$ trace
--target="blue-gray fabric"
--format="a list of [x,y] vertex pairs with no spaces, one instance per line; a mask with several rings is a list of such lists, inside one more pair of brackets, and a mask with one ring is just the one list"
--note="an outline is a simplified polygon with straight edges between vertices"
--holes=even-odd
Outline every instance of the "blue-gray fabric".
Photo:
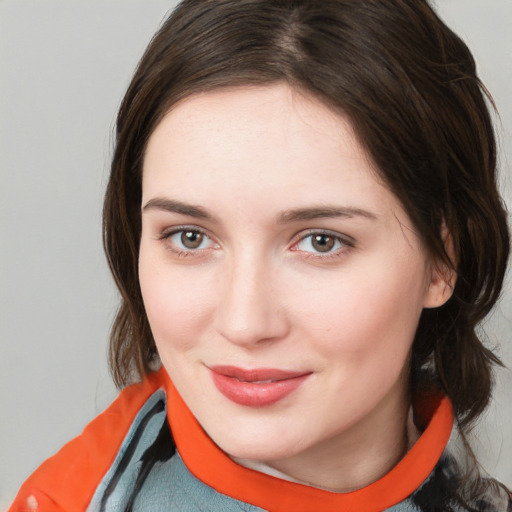
[[[148,474],[135,494],[136,483],[140,478],[144,457],[156,441],[159,435],[167,426],[166,407],[166,396],[164,390],[158,390],[148,399],[135,418],[110,469],[100,483],[88,508],[88,512],[125,512],[131,497],[133,512],[263,512],[261,508],[232,498],[218,492],[195,477],[189,471],[177,452],[165,460],[155,460]],[[453,496],[454,486],[460,482],[458,471],[459,465],[451,450],[452,438],[435,469],[423,484],[406,500],[383,512],[512,512],[512,503],[507,493],[498,485],[489,485],[484,493],[478,499],[470,504],[465,503]]]

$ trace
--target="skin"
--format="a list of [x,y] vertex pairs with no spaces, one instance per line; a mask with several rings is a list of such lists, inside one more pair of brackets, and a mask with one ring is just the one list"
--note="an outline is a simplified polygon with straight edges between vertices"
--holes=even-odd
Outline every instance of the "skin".
[[[396,196],[383,185],[371,161],[355,137],[349,122],[309,95],[279,84],[265,87],[242,87],[215,91],[189,97],[178,104],[162,119],[149,140],[143,167],[142,231],[139,262],[140,282],[146,310],[162,363],[191,411],[214,442],[239,463],[280,471],[286,477],[341,492],[363,487],[386,473],[403,455],[407,446],[406,425],[409,406],[408,379],[411,346],[422,309],[442,305],[449,297],[449,288],[425,249]],[[262,407],[239,405],[226,398],[214,385],[209,367],[226,364],[246,369],[273,368],[310,373],[297,389],[277,403]],[[183,229],[192,233],[191,238],[182,237]],[[312,232],[323,244],[313,244]]]

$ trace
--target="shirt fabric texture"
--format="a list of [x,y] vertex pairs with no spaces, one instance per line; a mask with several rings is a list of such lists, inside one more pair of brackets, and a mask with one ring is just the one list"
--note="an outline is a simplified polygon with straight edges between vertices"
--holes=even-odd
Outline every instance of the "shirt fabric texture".
[[354,512],[459,512],[468,511],[491,512],[512,512],[512,502],[509,493],[490,480],[478,498],[467,503],[463,483],[471,485],[471,474],[462,479],[464,451],[458,446],[452,407],[448,399],[439,395],[423,398],[416,407],[420,419],[426,426],[418,440],[399,463],[385,476],[368,486],[350,493],[335,493],[298,483],[283,480],[242,466],[233,461],[212,442],[192,415],[163,369],[146,376],[143,382],[125,388],[112,405],[89,424],[79,436],[67,444],[55,455],[43,463],[22,486],[9,512],[79,512],[145,511],[150,512],[203,512],[208,511],[231,512],[326,512],[331,511]]

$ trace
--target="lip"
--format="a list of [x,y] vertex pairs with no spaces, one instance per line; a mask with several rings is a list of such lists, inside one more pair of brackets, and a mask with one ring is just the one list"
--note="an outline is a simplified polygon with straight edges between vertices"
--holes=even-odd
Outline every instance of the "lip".
[[294,371],[266,368],[246,369],[230,366],[209,366],[215,387],[228,399],[240,405],[255,407],[259,407],[271,405],[283,399],[295,390],[310,376],[312,372]]

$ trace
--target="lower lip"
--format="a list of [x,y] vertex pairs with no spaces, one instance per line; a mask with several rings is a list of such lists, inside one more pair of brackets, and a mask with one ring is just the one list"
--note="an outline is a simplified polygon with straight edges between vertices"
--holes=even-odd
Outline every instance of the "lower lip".
[[227,398],[233,402],[241,405],[255,407],[269,406],[283,399],[299,387],[307,378],[311,374],[306,374],[298,376],[270,382],[249,382],[241,381],[234,377],[228,376],[212,371],[213,382],[219,391]]

